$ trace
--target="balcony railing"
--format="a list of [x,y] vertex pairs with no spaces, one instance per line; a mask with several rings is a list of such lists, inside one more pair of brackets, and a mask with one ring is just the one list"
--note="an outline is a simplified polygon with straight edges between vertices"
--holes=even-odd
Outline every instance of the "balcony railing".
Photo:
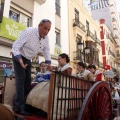
[[95,40],[95,42],[99,44],[100,45],[101,45],[101,41],[97,38],[93,39]]
[[59,17],[60,15],[60,8],[61,8],[57,3],[55,5],[56,9],[56,13]]
[[109,35],[106,35],[107,40],[108,38],[113,44],[113,40],[112,37],[108,34]]
[[113,30],[118,30],[118,28],[116,27],[114,27]]
[[109,49],[109,54],[113,56],[115,58],[116,57],[114,53],[110,50]]
[[91,31],[87,30],[86,31],[86,36],[88,36],[92,38],[94,40],[95,40],[95,36]]
[[120,58],[120,54],[117,54],[117,58]]
[[85,32],[85,27],[79,20],[75,19],[74,19],[73,23],[73,27],[77,26],[78,27],[84,32]]
[[115,14],[115,12],[111,12],[111,14]]
[[73,52],[74,54],[74,60],[80,60],[80,58],[79,51],[75,51]]
[[117,35],[113,38],[115,39],[119,39],[119,37]]
[[92,59],[93,64],[97,66],[99,66],[99,61],[95,59]]
[[83,62],[87,61],[86,62],[88,61],[87,56],[87,54],[84,54],[82,50],[82,52],[80,50],[72,52],[74,53],[74,60],[85,61]]
[[[74,60],[83,61],[86,63],[91,64],[95,64],[93,65],[99,66],[99,62],[97,58],[96,60],[94,57],[94,60],[91,56],[90,58],[90,54],[86,54],[82,52],[80,52],[79,50],[77,51],[72,52],[74,53]],[[92,59],[91,60],[91,58],[92,58]]]
[[113,17],[112,22],[116,22],[116,19],[114,18]]

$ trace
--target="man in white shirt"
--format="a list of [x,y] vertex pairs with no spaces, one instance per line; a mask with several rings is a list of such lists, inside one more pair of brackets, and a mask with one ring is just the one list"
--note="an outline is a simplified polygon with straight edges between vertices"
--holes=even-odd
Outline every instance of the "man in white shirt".
[[32,59],[40,52],[42,52],[45,58],[45,63],[47,63],[50,69],[51,67],[51,59],[49,43],[49,39],[47,35],[51,27],[51,21],[46,19],[43,19],[38,26],[38,28],[31,28],[33,27],[27,28],[23,31],[21,33],[19,37],[14,43],[12,47],[12,55],[14,66],[16,81],[16,88],[15,105],[16,110],[19,114],[26,115],[30,115],[30,113],[25,110],[25,95],[26,97],[29,92],[31,83],[31,59]]

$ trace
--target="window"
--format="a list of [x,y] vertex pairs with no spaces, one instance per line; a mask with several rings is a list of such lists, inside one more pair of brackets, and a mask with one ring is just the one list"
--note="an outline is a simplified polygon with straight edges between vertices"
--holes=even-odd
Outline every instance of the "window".
[[59,17],[60,15],[60,7],[61,9],[60,4],[60,0],[55,0],[55,5],[56,13]]
[[60,35],[60,31],[58,32],[59,31],[54,32],[56,33],[56,44],[60,46],[61,46]]
[[30,17],[19,11],[13,8],[10,8],[9,15],[9,19],[13,20],[19,23],[28,27],[32,26],[31,25],[31,17]]
[[79,12],[75,7],[75,21],[78,25],[79,23]]
[[18,22],[19,20],[19,13],[11,10],[9,12],[9,17],[10,19],[15,21]]

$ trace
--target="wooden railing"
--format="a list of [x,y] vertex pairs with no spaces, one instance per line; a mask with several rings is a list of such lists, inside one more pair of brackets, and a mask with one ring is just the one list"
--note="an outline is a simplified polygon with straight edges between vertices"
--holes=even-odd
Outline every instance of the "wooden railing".
[[49,95],[49,101],[53,101],[49,103],[49,110],[50,115],[49,116],[50,120],[77,120],[82,104],[88,92],[95,82],[93,81],[87,80],[89,81],[83,80],[77,77],[71,76],[66,75],[59,72],[56,72],[52,74],[52,80],[50,80],[50,89],[51,93]]

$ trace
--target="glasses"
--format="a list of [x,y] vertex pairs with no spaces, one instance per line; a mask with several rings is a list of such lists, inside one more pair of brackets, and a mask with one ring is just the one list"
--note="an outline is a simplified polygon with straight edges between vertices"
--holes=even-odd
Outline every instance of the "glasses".
[[51,25],[51,21],[47,19],[42,19],[44,20],[41,20],[40,24],[42,24],[46,22],[49,22]]

